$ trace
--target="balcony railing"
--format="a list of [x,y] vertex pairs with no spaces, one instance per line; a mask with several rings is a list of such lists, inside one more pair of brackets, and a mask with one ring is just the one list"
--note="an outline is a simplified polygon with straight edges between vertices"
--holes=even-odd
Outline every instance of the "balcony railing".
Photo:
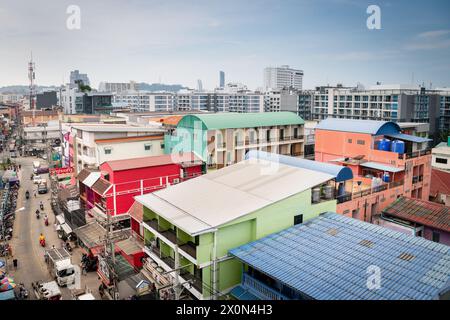
[[378,187],[370,188],[360,191],[351,193],[347,192],[343,195],[337,196],[336,199],[338,203],[338,204],[342,203],[370,195],[376,193],[401,186],[404,184],[404,180],[388,183],[386,183]]
[[431,149],[424,149],[426,150],[417,151],[409,153],[401,154],[399,154],[399,159],[403,159],[404,160],[414,158],[431,154]]
[[419,175],[421,176],[413,176],[412,181],[413,184],[423,181],[423,175]]
[[268,286],[262,282],[252,277],[248,273],[243,273],[242,282],[242,286],[250,291],[255,295],[264,300],[290,300],[287,297]]

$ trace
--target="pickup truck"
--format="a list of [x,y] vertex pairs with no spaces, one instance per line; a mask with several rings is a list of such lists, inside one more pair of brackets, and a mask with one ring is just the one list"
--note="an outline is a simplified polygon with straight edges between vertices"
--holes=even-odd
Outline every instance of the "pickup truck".
[[63,248],[55,248],[46,251],[45,256],[45,260],[49,271],[51,275],[55,280],[59,286],[64,286],[74,284],[76,279],[75,276],[75,268],[71,261],[71,257],[70,253]]

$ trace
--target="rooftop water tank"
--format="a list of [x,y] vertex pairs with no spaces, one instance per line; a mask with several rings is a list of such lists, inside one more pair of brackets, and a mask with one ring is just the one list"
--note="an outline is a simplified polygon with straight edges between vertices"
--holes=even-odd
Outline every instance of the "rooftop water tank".
[[387,151],[391,151],[391,141],[388,139],[383,139],[379,141],[378,150]]
[[391,145],[391,151],[394,152],[401,154],[404,154],[405,152],[405,143],[402,141],[398,140],[394,140]]
[[327,199],[332,199],[333,197],[333,187],[331,185],[326,185],[324,188],[324,192],[326,200]]
[[320,202],[320,196],[321,192],[320,188],[315,188],[313,189],[312,190],[312,201],[313,203],[317,203]]
[[382,180],[387,183],[391,182],[390,181],[390,176],[388,172],[385,172],[382,177]]

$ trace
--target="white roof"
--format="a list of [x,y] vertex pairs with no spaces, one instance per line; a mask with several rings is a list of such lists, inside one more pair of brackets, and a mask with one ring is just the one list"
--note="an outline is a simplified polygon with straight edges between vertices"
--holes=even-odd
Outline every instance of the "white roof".
[[220,226],[281,200],[304,191],[334,178],[333,176],[328,174],[259,159],[249,159],[216,171],[153,193],[136,197],[136,200],[176,226],[192,235],[209,232]]
[[91,172],[88,177],[84,179],[83,184],[84,184],[90,188],[91,188],[94,183],[101,177],[101,173],[99,172]]
[[115,124],[93,123],[89,123],[88,125],[84,124],[80,124],[72,125],[72,128],[79,130],[90,132],[152,132],[159,133],[165,130],[153,127],[143,126],[135,126],[119,124]]

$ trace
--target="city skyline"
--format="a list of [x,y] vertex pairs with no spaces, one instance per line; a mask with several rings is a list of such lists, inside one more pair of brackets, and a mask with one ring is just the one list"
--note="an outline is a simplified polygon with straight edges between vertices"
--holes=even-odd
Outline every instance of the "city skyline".
[[342,83],[351,86],[360,82],[368,86],[377,82],[386,83],[425,84],[428,88],[431,82],[434,87],[450,87],[450,24],[446,13],[450,8],[448,1],[433,1],[434,5],[424,6],[418,1],[379,1],[375,4],[381,8],[381,30],[369,30],[366,25],[368,1],[339,0],[327,1],[251,1],[242,5],[232,1],[225,7],[219,2],[209,1],[207,7],[203,1],[188,4],[178,1],[130,1],[126,3],[111,0],[106,7],[103,3],[77,2],[81,12],[81,30],[68,30],[65,23],[70,15],[65,12],[71,1],[45,1],[31,5],[25,2],[15,2],[7,0],[0,4],[0,38],[7,49],[0,52],[0,86],[27,84],[27,64],[32,50],[36,68],[36,83],[40,85],[56,85],[69,82],[70,71],[77,69],[88,75],[95,88],[101,81],[122,82],[177,83],[194,88],[200,78],[204,88],[210,89],[219,85],[218,71],[225,70],[228,82],[242,82],[252,89],[263,86],[263,71],[265,67],[285,65],[304,70],[304,89],[310,89],[318,85]]

